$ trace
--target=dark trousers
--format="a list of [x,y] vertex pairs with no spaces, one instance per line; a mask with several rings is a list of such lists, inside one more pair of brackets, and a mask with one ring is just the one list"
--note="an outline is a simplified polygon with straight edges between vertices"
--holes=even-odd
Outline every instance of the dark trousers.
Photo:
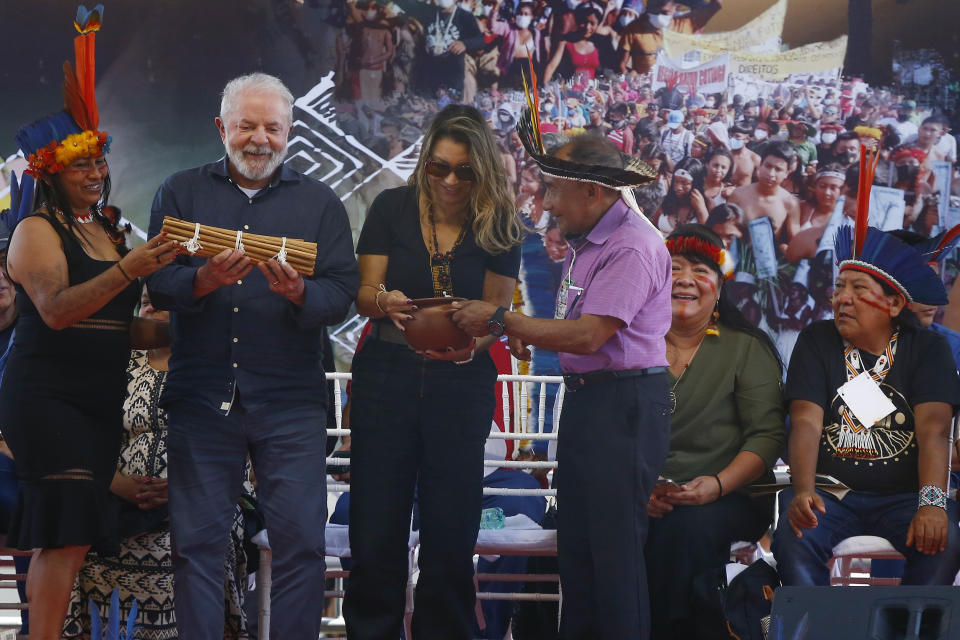
[[[774,506],[771,498],[755,498],[735,492],[709,504],[694,506],[678,506],[660,518],[651,518],[649,534],[645,550],[648,582],[651,588],[652,640],[697,639],[696,626],[697,613],[692,599],[694,580],[706,571],[725,566],[730,557],[730,545],[737,540],[757,541],[772,523]],[[725,629],[719,628],[716,637],[729,637]]]
[[177,404],[169,409],[168,444],[168,468],[174,589],[177,624],[180,637],[189,640],[221,640],[224,632],[224,560],[236,504],[241,492],[245,461],[249,451],[257,480],[258,502],[264,513],[272,552],[271,633],[274,638],[306,639],[318,637],[321,627],[325,569],[326,478],[325,474],[326,404],[303,407],[275,407],[249,414],[236,403],[228,416],[196,406]]
[[351,470],[350,539],[353,564],[343,608],[350,640],[395,640],[401,635],[408,565],[407,544],[415,489],[419,505],[420,527],[419,573],[412,627],[413,639],[467,640],[473,637],[475,592],[472,559],[480,520],[482,489],[484,444],[491,427],[495,404],[494,387],[497,372],[488,354],[480,354],[467,365],[427,360],[403,346],[370,338],[354,359],[351,404]]
[[652,376],[629,378],[588,386],[566,394],[561,415],[557,449],[558,531],[559,570],[563,595],[560,635],[564,640],[635,640],[648,638],[650,627],[649,603],[643,550],[647,535],[647,503],[666,456],[669,443],[668,381],[665,373]]
[[773,550],[783,584],[790,586],[829,586],[827,563],[832,556],[832,548],[846,538],[862,535],[870,535],[885,538],[907,559],[902,579],[903,585],[951,585],[960,566],[960,530],[958,526],[958,503],[952,499],[948,501],[948,535],[945,551],[930,555],[925,555],[906,545],[907,530],[917,510],[917,492],[887,495],[850,491],[840,501],[829,493],[816,489],[825,503],[826,513],[816,513],[819,525],[812,529],[804,529],[802,537],[797,538],[790,527],[786,513],[795,493],[791,486],[779,495],[780,514],[773,541]]

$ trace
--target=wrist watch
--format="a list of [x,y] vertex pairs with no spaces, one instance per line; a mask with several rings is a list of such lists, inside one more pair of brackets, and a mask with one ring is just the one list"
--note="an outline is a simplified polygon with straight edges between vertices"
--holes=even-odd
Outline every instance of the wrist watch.
[[506,307],[499,307],[488,321],[487,327],[490,335],[498,338],[504,335],[506,331],[504,316],[507,311]]

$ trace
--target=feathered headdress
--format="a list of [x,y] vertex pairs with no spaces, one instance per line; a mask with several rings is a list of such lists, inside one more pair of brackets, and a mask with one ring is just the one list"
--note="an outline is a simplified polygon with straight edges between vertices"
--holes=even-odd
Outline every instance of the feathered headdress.
[[632,191],[633,188],[647,184],[657,179],[657,172],[648,165],[637,158],[630,159],[622,169],[598,165],[587,165],[555,157],[547,154],[544,147],[541,133],[539,117],[539,97],[536,73],[530,60],[530,84],[528,84],[526,76],[522,76],[526,104],[518,120],[516,128],[519,137],[526,151],[545,174],[553,177],[593,183],[619,190],[628,206],[647,220],[640,210]]
[[[836,237],[835,254],[840,271],[853,270],[864,272],[884,283],[903,295],[907,301],[931,305],[943,305],[947,303],[947,295],[941,279],[929,265],[928,260],[920,251],[889,234],[868,226],[870,194],[879,153],[861,147],[859,184],[857,198],[857,210],[853,229],[846,227],[841,228]],[[956,230],[950,241],[960,234],[960,230]]]
[[694,254],[707,259],[718,273],[722,274],[724,280],[734,277],[734,263],[728,251],[721,246],[716,245],[701,237],[694,235],[682,235],[675,233],[666,239],[666,246],[671,256],[689,254]]
[[48,116],[20,129],[16,136],[16,142],[28,160],[27,173],[35,177],[59,172],[76,159],[80,157],[101,155],[109,150],[110,138],[106,133],[98,130],[99,116],[94,89],[95,81],[95,54],[96,32],[100,28],[103,12],[103,5],[98,5],[89,11],[82,5],[78,7],[74,26],[80,34],[74,39],[75,65],[64,62],[64,111]]

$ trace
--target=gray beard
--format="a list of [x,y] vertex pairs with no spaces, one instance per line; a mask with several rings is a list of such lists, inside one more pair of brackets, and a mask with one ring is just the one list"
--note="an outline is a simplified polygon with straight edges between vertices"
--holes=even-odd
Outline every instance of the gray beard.
[[272,155],[266,165],[261,168],[251,165],[245,158],[243,154],[243,149],[236,150],[232,149],[226,140],[224,144],[227,156],[232,166],[244,177],[249,180],[257,181],[266,179],[273,175],[285,158],[287,153],[286,147],[280,152],[271,152]]

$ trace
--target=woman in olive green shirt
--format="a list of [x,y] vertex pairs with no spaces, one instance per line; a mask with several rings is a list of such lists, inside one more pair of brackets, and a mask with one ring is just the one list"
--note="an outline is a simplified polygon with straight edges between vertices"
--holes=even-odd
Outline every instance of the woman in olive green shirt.
[[724,273],[732,267],[719,236],[704,226],[695,224],[678,227],[666,241],[672,257],[672,326],[666,337],[667,356],[672,376],[670,449],[661,475],[674,483],[661,482],[649,500],[650,531],[645,549],[653,615],[653,639],[696,638],[696,613],[691,606],[692,580],[709,569],[723,566],[728,561],[731,542],[759,539],[773,520],[773,501],[750,498],[742,489],[770,473],[786,442],[781,386],[782,368],[775,348],[769,338],[746,320],[723,292]]

